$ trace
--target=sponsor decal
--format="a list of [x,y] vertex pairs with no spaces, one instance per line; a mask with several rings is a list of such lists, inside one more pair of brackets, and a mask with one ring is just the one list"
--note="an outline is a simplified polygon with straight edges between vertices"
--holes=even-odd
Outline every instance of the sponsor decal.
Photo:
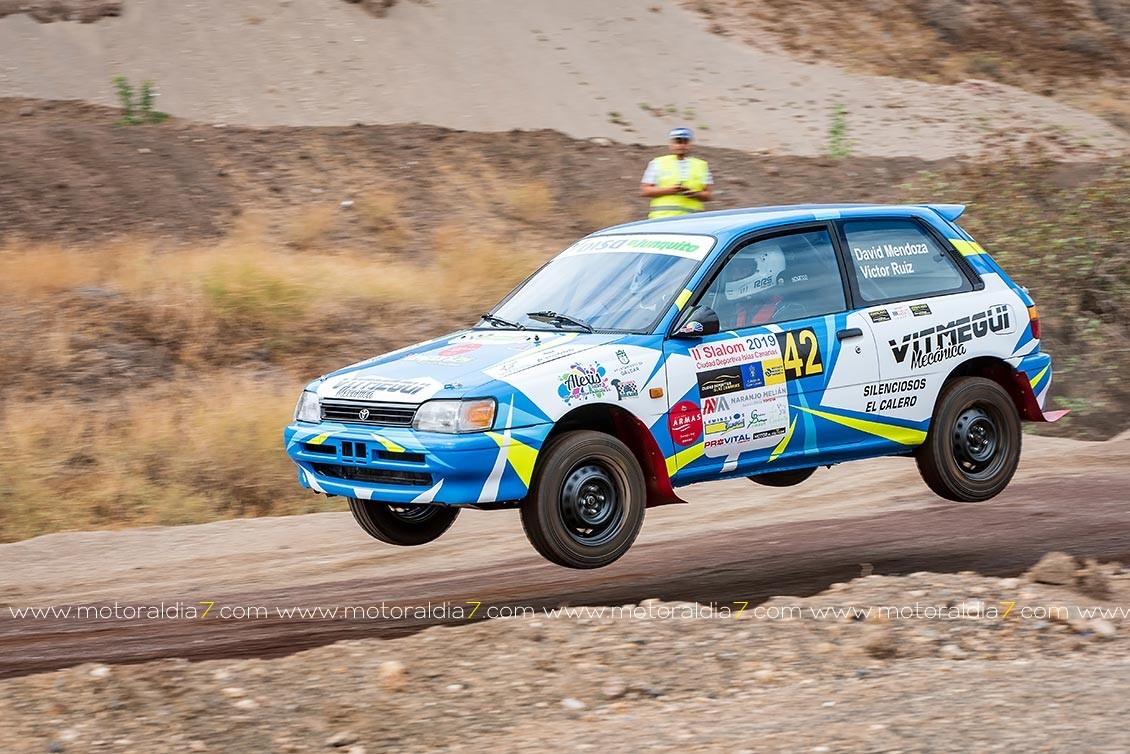
[[914,304],[909,307],[914,317],[927,316],[933,314],[928,304],[922,303]]
[[760,360],[771,360],[779,357],[780,353],[776,339],[771,333],[727,340],[696,346],[690,349],[690,354],[694,362],[696,371],[700,371]]
[[634,374],[640,371],[643,365],[642,361],[633,360],[626,350],[621,348],[615,352],[619,365],[615,369],[620,376],[626,376]]
[[[928,381],[924,378],[913,378],[865,385],[863,389],[863,398],[870,398],[902,393],[916,393],[925,389]],[[917,404],[918,396],[913,394],[898,397],[884,398],[877,401],[867,401],[864,409],[867,414],[912,407]]]
[[724,396],[720,396],[715,398],[705,398],[702,405],[704,414],[712,414],[729,411],[731,405],[729,400]]
[[1008,334],[1013,332],[1014,327],[1011,309],[1007,304],[997,304],[982,312],[933,327],[905,335],[901,340],[888,340],[895,362],[901,364],[909,360],[911,368],[923,368],[966,354],[966,344],[993,334]]
[[690,446],[695,444],[703,434],[703,423],[702,414],[698,406],[690,401],[682,401],[673,405],[668,418],[668,422],[673,441],[679,446]]
[[738,429],[744,429],[746,425],[745,417],[738,412],[727,417],[719,417],[708,422],[705,426],[705,434],[716,434],[730,431]]
[[588,349],[592,346],[583,342],[569,341],[568,340],[554,339],[545,344],[535,344],[536,347],[522,349],[527,353],[518,354],[484,370],[487,375],[497,379],[507,378],[521,371],[542,365],[557,359],[566,357]]
[[707,253],[714,245],[714,238],[707,236],[660,234],[648,235],[614,235],[583,239],[575,243],[563,252],[560,256],[583,254],[606,253],[639,253],[662,254],[700,260],[704,259]]
[[477,350],[482,346],[478,343],[460,343],[443,348],[437,352],[439,356],[451,357],[472,352]]
[[404,358],[418,363],[442,366],[454,366],[466,364],[474,361],[474,357],[468,356],[443,356],[441,352],[430,352],[428,353],[419,353],[410,355]]
[[889,313],[886,309],[877,310],[869,312],[869,316],[872,322],[875,323],[890,321],[891,317]]
[[911,317],[912,315],[909,307],[900,305],[891,308],[890,311],[893,318],[898,319],[906,319]]
[[785,380],[791,381],[823,373],[822,356],[818,339],[814,331],[806,328],[776,334],[781,354]]
[[747,432],[741,434],[731,435],[715,439],[705,441],[705,448],[715,448],[738,444],[748,443],[753,439]]
[[588,365],[577,363],[572,364],[567,372],[559,376],[558,396],[568,405],[575,401],[585,401],[591,398],[601,399],[612,390],[606,370],[598,361]]
[[382,394],[407,397],[416,396],[426,391],[433,392],[440,385],[435,381],[427,378],[402,380],[374,377],[347,379],[333,388],[333,396],[338,398],[362,400],[371,400]]
[[635,381],[624,381],[617,379],[612,379],[611,382],[617,393],[618,400],[623,400],[626,398],[634,398],[639,396],[637,385]]
[[700,393],[703,398],[742,390],[744,386],[741,365],[725,369],[718,369],[700,373],[697,376]]
[[754,362],[752,363],[742,364],[740,368],[742,376],[743,388],[747,390],[762,387],[766,384],[762,362]]
[[752,428],[757,428],[762,427],[768,424],[770,420],[768,413],[756,409],[750,413],[749,426]]

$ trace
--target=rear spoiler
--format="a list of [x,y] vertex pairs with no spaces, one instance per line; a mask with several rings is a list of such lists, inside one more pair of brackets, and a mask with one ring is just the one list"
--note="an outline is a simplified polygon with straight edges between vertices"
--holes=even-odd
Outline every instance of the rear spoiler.
[[966,206],[958,204],[932,204],[928,205],[922,205],[938,214],[950,222],[956,221],[966,210]]

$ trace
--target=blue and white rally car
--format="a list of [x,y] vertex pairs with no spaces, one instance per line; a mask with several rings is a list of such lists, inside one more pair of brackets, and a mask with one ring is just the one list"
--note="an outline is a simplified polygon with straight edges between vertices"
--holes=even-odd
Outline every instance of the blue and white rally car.
[[618,226],[585,237],[545,264],[472,328],[362,362],[320,378],[306,386],[284,439],[304,487],[347,498],[361,528],[384,542],[416,546],[441,536],[463,508],[518,507],[531,544],[551,562],[575,568],[603,567],[623,555],[639,533],[646,507],[679,502],[675,488],[697,482],[743,476],[772,487],[800,484],[819,466],[885,455],[913,455],[925,481],[937,494],[955,501],[982,501],[1002,492],[1018,467],[1022,421],[1050,421],[1059,415],[1044,412],[1051,378],[1050,357],[1040,349],[1039,319],[1032,300],[956,222],[962,206],[784,206],[708,213]]

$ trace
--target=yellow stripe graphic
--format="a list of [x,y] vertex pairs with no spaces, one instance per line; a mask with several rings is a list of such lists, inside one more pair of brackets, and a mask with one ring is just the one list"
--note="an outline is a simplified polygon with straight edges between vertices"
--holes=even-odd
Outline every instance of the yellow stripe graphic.
[[330,437],[330,433],[324,433],[306,441],[308,444],[315,445],[321,445]]
[[528,488],[530,484],[538,451],[534,448],[518,440],[511,436],[507,445],[507,439],[504,435],[494,432],[485,433],[501,448],[505,447],[507,455],[507,461]]
[[1048,371],[1050,369],[1050,365],[1039,372],[1035,377],[1030,380],[1031,387],[1035,388],[1036,384],[1040,382],[1041,380]]
[[774,448],[769,458],[769,462],[776,460],[785,450],[794,433],[797,420],[797,417],[794,416],[789,428],[784,436],[778,444]]
[[950,239],[951,242],[963,256],[972,256],[987,253],[977,242],[971,242],[959,239]]
[[926,438],[926,432],[914,429],[885,424],[878,422],[842,416],[800,406],[792,406],[797,409],[856,430],[884,438],[900,444],[909,446],[918,445],[924,442]]
[[373,438],[383,446],[388,451],[394,453],[406,453],[406,448],[375,433],[370,433]]
[[704,442],[678,452],[674,455],[666,458],[667,471],[670,476],[674,475],[678,469],[692,462],[702,456],[704,452]]
[[688,289],[684,289],[678,296],[675,302],[678,309],[681,311],[692,296],[692,291]]

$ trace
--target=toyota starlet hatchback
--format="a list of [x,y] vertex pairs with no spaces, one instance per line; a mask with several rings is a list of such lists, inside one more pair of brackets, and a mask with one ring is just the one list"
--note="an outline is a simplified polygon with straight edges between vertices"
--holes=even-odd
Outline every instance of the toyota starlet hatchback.
[[527,537],[542,556],[565,567],[590,568],[608,565],[626,552],[640,530],[646,507],[680,502],[677,487],[734,476],[777,487],[802,483],[820,466],[885,455],[913,455],[927,485],[940,496],[957,501],[983,501],[1003,491],[1016,470],[1021,450],[1021,421],[1050,421],[1063,412],[1044,413],[1052,374],[1049,356],[1040,350],[1039,317],[1031,299],[956,222],[963,207],[846,205],[777,207],[708,213],[618,226],[582,239],[545,264],[471,328],[359,363],[315,380],[303,392],[284,441],[304,487],[345,498],[362,529],[386,543],[417,546],[441,536],[463,508],[519,508]]

